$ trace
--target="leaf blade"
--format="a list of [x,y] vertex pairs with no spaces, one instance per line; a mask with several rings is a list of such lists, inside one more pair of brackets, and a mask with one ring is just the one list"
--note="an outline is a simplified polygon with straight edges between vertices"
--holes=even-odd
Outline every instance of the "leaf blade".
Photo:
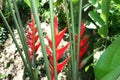
[[120,53],[119,55],[120,51],[120,48],[119,50],[120,46],[119,43],[120,45],[120,37],[119,37],[105,50],[100,58],[96,64],[94,69],[96,78],[96,80],[100,80],[107,74],[113,70],[117,69],[115,68],[118,67],[120,64]]

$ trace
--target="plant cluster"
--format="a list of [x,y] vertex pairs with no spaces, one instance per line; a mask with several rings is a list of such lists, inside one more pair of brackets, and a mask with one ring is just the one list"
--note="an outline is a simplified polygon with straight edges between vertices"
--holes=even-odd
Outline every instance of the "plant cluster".
[[[22,0],[30,8],[31,19],[27,24],[28,28],[25,33],[23,26],[23,22],[22,17],[23,17],[19,12],[21,8],[17,7],[17,6],[21,5],[15,0],[7,0],[7,3],[10,9],[10,14],[11,14],[13,18],[13,22],[18,32],[22,46],[23,53],[21,50],[15,38],[11,28],[2,11],[0,9],[0,14],[2,18],[5,23],[8,30],[11,35],[20,55],[24,65],[27,75],[30,79],[31,80],[39,80],[41,77],[39,72],[43,73],[42,72],[40,68],[39,70],[39,66],[44,65],[45,69],[44,70],[48,80],[57,80],[58,78],[59,73],[67,69],[71,71],[69,71],[71,80],[79,80],[79,79],[83,80],[81,76],[82,70],[84,66],[85,67],[89,69],[89,65],[86,67],[87,62],[95,55],[93,51],[98,47],[102,50],[104,49],[105,50],[100,57],[96,63],[93,63],[93,58],[91,63],[90,64],[94,69],[95,78],[93,79],[100,80],[119,80],[120,76],[120,48],[120,44],[119,46],[120,41],[120,37],[118,37],[119,33],[119,20],[117,20],[120,13],[119,8],[120,2],[116,0],[88,0],[89,3],[83,8],[85,9],[91,7],[93,8],[86,14],[92,19],[88,21],[89,25],[88,28],[95,27],[93,31],[94,36],[96,37],[95,40],[100,42],[95,42],[93,45],[96,47],[93,49],[88,47],[94,47],[89,44],[91,44],[89,40],[91,37],[91,35],[85,35],[86,28],[86,24],[82,20],[82,8],[83,10],[82,0],[57,0],[57,1],[53,3],[53,0],[46,1],[44,4],[39,4],[40,0],[33,1],[35,0]],[[47,16],[50,17],[48,20],[50,19],[51,31],[51,37],[47,36],[48,35],[43,35],[43,31],[41,28],[41,19],[38,19],[42,17],[44,18],[46,15],[46,11],[42,10],[45,14],[41,15],[38,11],[42,12],[41,8],[48,9],[47,10],[48,11]],[[59,46],[66,32],[67,32],[68,36],[68,42],[61,47]],[[39,60],[36,59],[40,49],[41,49],[43,57],[42,61],[38,59]],[[53,9],[59,9],[61,10],[61,5],[64,5],[63,9],[64,7],[65,12],[61,15],[61,12]],[[65,20],[66,21],[63,21],[67,27],[66,27],[62,29],[61,27],[61,23],[62,19]],[[60,60],[66,53],[67,48],[69,53],[69,55],[63,59],[61,60]],[[87,49],[92,49],[91,52],[87,53]],[[48,43],[48,45],[46,45],[44,41],[46,39]],[[89,57],[84,55],[89,54]],[[63,17],[63,15],[66,17],[62,18],[59,16]],[[113,21],[112,18],[116,18]],[[110,5],[110,4],[114,4],[115,5]],[[55,8],[53,7],[58,6]],[[56,15],[54,14],[59,13]],[[40,6],[42,5],[43,7]],[[39,63],[42,62],[41,64]]]

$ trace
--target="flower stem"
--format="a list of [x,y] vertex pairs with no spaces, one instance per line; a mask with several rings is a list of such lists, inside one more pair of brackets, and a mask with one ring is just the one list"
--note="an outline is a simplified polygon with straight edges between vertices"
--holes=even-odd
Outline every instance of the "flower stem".
[[[80,0],[79,3],[79,14],[78,27],[78,42],[77,46],[78,44],[77,55],[77,64],[79,64],[80,54],[79,55],[80,49],[80,36],[81,26],[82,14],[82,0]],[[78,68],[77,67],[78,70],[76,71],[79,71],[79,65],[77,66]],[[77,76],[79,79],[79,74]]]
[[[29,66],[28,67],[30,72],[28,72],[31,79],[33,79],[32,72],[32,66],[31,65],[29,56],[28,51],[26,40],[24,34],[23,28],[22,27],[24,26],[19,25],[17,19],[19,17],[16,18],[13,8],[12,8],[10,0],[7,0],[12,14],[14,21],[15,24],[20,38],[23,48],[24,52],[26,57],[27,63]],[[17,9],[14,3],[15,9],[16,10]],[[19,13],[15,13],[17,14]],[[17,15],[17,16],[18,16],[19,15]]]
[[74,19],[73,9],[73,5],[72,0],[70,0],[70,6],[71,16],[72,28],[71,27],[72,31],[72,40],[73,38],[72,44],[73,52],[71,56],[72,58],[72,76],[73,80],[77,80],[77,76],[76,78],[77,72],[77,68],[76,70],[77,66],[76,68],[77,62],[76,55],[77,57],[76,53],[75,42],[75,38],[74,40],[75,36],[74,37],[75,33],[75,28],[74,30],[75,26]]
[[[69,34],[70,43],[72,43],[72,39],[71,30],[70,24],[69,13],[68,4],[66,0],[64,0],[65,10],[67,21],[68,30]],[[71,44],[70,46],[70,50],[71,56],[73,52]],[[72,62],[73,62],[71,58],[70,60],[71,64],[71,68],[72,66]],[[72,74],[72,71],[71,72]],[[70,75],[69,74],[69,76],[70,76]]]
[[[23,42],[23,48],[25,52],[26,56],[26,58],[30,67],[32,73],[32,67],[32,66],[29,55],[27,41],[26,43],[26,38],[24,34],[23,26],[20,18],[19,12],[17,7],[16,0],[12,0],[14,5],[15,10],[17,19],[18,19],[18,23],[21,31],[21,35],[23,36],[21,36],[23,40],[22,44]],[[34,74],[32,74],[32,75],[33,75]]]
[[27,69],[28,74],[31,75],[30,72],[29,68],[28,68],[27,64],[23,55],[17,42],[14,36],[14,34],[11,29],[3,14],[0,9],[0,15],[2,16],[4,23],[5,21],[6,26],[9,31],[12,38],[15,44],[20,55],[22,59],[23,63],[24,64],[26,69]]
[[55,35],[53,34],[55,34],[54,27],[54,18],[53,5],[53,0],[49,0],[50,8],[50,14],[51,18],[50,19],[51,23],[51,27],[52,41],[52,45],[53,53],[54,67],[54,72],[55,80],[57,80],[57,68],[56,55],[56,46],[55,41],[56,43],[55,39]]
[[43,55],[45,63],[47,76],[48,78],[48,80],[51,80],[49,66],[49,62],[47,56],[46,50],[44,42],[43,33],[41,28],[40,21],[38,15],[37,6],[36,8],[35,1],[33,0],[29,0],[31,4],[32,9],[35,21],[36,21],[36,26],[37,24],[39,38],[41,45]]

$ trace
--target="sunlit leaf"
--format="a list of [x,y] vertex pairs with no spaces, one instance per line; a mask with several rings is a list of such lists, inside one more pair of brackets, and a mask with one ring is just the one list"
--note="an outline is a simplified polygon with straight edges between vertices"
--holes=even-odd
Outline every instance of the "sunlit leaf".
[[104,21],[107,22],[109,15],[110,2],[112,0],[102,0],[102,6],[101,4],[102,11],[101,16]]
[[87,28],[92,29],[97,29],[96,25],[91,22],[87,22],[86,25]]
[[104,38],[105,37],[108,35],[108,28],[109,27],[105,26],[103,27],[102,27],[98,29],[98,34],[99,32],[100,36]]
[[120,80],[120,65],[119,67],[109,73],[102,78],[101,80]]
[[89,14],[90,17],[96,24],[97,25],[100,27],[98,31],[101,37],[103,37],[103,38],[107,36],[108,32],[108,28],[106,24],[100,16],[96,11],[90,11]]
[[97,25],[100,27],[103,27],[105,24],[101,17],[100,16],[96,11],[90,11],[89,14],[90,17],[96,24]]
[[96,1],[98,0],[89,0],[89,3],[93,4],[92,5],[96,4]]
[[118,69],[116,68],[120,66],[120,37],[119,37],[105,50],[98,61],[95,66],[95,71],[94,69],[95,72],[96,80],[100,80],[106,75],[110,73],[110,72],[116,70],[114,69]]
[[119,67],[109,73],[102,78],[101,80],[120,80],[119,76],[120,78],[120,65]]
[[[29,7],[31,8],[30,1],[31,0],[24,0]],[[35,0],[36,2],[37,9],[40,5],[39,0]]]

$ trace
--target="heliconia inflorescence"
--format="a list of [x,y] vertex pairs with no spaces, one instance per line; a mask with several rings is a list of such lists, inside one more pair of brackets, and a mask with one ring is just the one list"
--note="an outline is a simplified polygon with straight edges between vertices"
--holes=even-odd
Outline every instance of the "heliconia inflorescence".
[[35,24],[34,18],[32,12],[31,14],[31,22],[28,22],[29,31],[28,29],[27,31],[28,35],[27,40],[29,47],[29,53],[31,61],[33,60],[33,56],[37,51],[40,45],[40,42],[36,42],[38,41],[38,32],[37,34],[38,30]]
[[[84,33],[86,29],[85,25],[82,21],[81,25],[80,38],[80,49],[79,56],[80,54],[80,59],[84,56],[86,51],[87,51],[89,44],[87,41],[88,41],[89,37],[89,36],[83,38]],[[76,42],[78,39],[78,35],[76,33],[75,36]],[[81,60],[80,62],[80,67],[84,66],[82,65],[81,64]],[[78,46],[76,43],[76,48]]]
[[[64,35],[67,29],[68,28],[65,28],[61,31],[59,33],[58,26],[58,19],[55,15],[54,19],[54,23],[55,37],[55,41],[56,53],[57,73],[58,74],[62,71],[66,64],[69,62],[70,58],[71,57],[66,58],[64,61],[60,62],[57,61],[61,59],[60,58],[64,55],[65,51],[69,46],[70,44],[69,42],[65,45],[60,48],[58,47],[63,38]],[[38,30],[35,24],[34,17],[33,19],[33,14],[31,14],[31,22],[28,22],[29,30],[27,30],[28,35],[27,40],[29,47],[29,53],[31,61],[33,60],[33,56],[37,51],[40,46],[40,42],[38,40],[39,36],[38,38]],[[83,38],[84,33],[86,28],[84,23],[82,22],[81,26],[80,37],[80,53],[79,51],[80,59],[84,56],[84,55],[88,48],[89,44],[88,42],[89,36]],[[51,79],[54,80],[54,65],[52,47],[52,41],[47,35],[46,38],[48,42],[49,46],[46,46],[46,51],[48,55],[50,63],[50,65],[49,66],[51,75]],[[75,34],[75,40],[78,41],[78,36],[79,35]],[[80,62],[79,67],[80,65],[80,69],[83,65],[81,65],[82,63],[81,59],[79,62]],[[77,50],[78,46],[76,43],[76,48]]]
[[[54,17],[54,22],[55,36],[56,52],[56,56],[57,66],[57,72],[58,74],[62,71],[64,67],[68,62],[70,58],[69,57],[64,60],[64,61],[59,63],[58,61],[63,55],[66,49],[69,47],[70,43],[68,43],[64,46],[62,48],[58,48],[59,45],[65,33],[67,28],[65,28],[61,31],[59,33],[58,28],[58,18],[56,17]],[[48,41],[50,48],[47,46],[46,47],[47,53],[50,60],[50,65],[51,79],[54,80],[54,64],[52,50],[52,43],[51,39],[47,36],[46,38]]]

